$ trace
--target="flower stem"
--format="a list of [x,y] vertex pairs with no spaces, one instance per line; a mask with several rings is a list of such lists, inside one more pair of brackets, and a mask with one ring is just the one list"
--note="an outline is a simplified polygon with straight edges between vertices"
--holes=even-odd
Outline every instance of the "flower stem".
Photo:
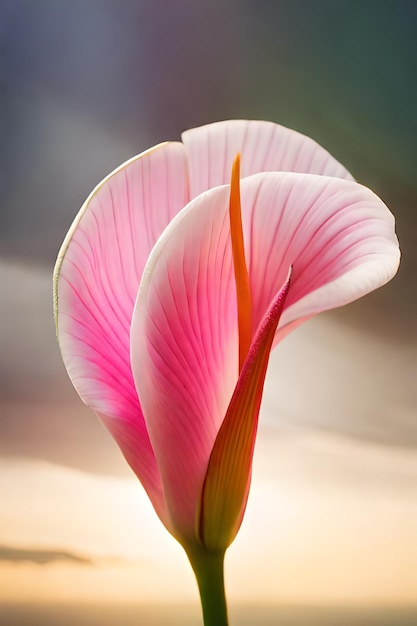
[[186,551],[196,577],[198,585],[202,607],[204,626],[228,626],[227,608],[224,584],[224,552],[214,552],[195,547]]

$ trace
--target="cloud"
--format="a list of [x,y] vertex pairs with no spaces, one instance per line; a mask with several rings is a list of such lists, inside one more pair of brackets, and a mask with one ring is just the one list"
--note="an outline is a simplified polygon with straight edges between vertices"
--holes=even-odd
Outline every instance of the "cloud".
[[385,446],[416,449],[417,445],[417,424],[415,418],[415,408],[417,404],[417,389],[415,385],[415,359],[417,340],[410,336],[407,343],[390,341],[383,334],[376,336],[340,323],[338,312],[334,314],[323,314],[309,321],[287,337],[274,351],[270,361],[262,407],[262,421],[271,423],[289,433],[295,428],[306,428],[316,431],[331,433],[361,442],[375,443]]
[[31,548],[20,548],[0,545],[0,562],[17,563],[32,563],[40,565],[44,565],[56,562],[68,562],[81,565],[93,565],[93,561],[89,558],[75,553],[64,550]]
[[[405,448],[417,448],[417,426],[414,418],[417,399],[417,389],[414,383],[416,339],[411,333],[406,343],[398,337],[396,342],[382,333],[373,334],[361,327],[347,325],[343,310],[317,317],[299,328],[277,347],[272,356],[264,395],[261,421],[269,423],[290,434],[294,428],[332,433],[355,440]],[[114,442],[91,410],[85,407],[74,390],[65,371],[56,341],[51,302],[51,273],[40,268],[14,264],[0,259],[0,283],[2,287],[2,324],[0,330],[0,456],[40,459],[98,474],[131,477],[131,471]]]
[[130,476],[131,472],[114,442],[91,410],[83,405],[68,378],[59,351],[56,339],[52,309],[52,272],[41,268],[6,262],[0,259],[1,310],[0,351],[0,456],[7,457],[40,458],[72,467],[76,467],[90,472]]

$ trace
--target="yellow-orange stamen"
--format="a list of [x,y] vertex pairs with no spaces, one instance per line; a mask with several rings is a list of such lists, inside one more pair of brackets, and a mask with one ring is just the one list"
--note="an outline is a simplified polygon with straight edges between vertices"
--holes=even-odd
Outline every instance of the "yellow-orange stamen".
[[232,166],[229,209],[231,238],[235,279],[236,285],[238,317],[239,347],[239,372],[240,372],[250,347],[252,338],[251,317],[251,298],[249,277],[246,264],[242,224],[240,190],[240,154],[238,154],[235,159]]

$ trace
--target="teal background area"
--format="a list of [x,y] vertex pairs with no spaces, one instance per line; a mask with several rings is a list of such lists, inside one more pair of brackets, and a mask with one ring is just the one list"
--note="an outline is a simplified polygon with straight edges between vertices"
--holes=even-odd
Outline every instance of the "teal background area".
[[[91,187],[121,161],[160,141],[178,138],[181,130],[212,121],[234,117],[270,119],[313,136],[350,169],[354,175],[382,196],[397,216],[403,248],[412,253],[415,247],[415,219],[417,144],[417,66],[417,4],[412,0],[326,0],[260,1],[238,0],[199,2],[188,0],[163,1],[99,0],[3,0],[0,8],[3,49],[3,138],[1,148],[5,174],[0,240],[2,255],[51,263],[65,231]],[[405,258],[407,269],[412,259]]]

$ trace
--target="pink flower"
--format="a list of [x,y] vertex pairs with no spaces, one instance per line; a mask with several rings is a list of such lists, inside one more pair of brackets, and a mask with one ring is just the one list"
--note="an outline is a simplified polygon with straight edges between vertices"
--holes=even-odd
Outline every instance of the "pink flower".
[[[147,493],[161,521],[189,552],[195,546],[208,551],[223,553],[238,531],[247,501],[259,409],[270,350],[290,331],[316,313],[346,304],[386,283],[395,274],[400,259],[392,214],[374,193],[355,182],[346,169],[311,139],[273,123],[257,121],[227,121],[185,131],[182,142],[163,143],[126,162],[100,183],[86,201],[64,241],[55,269],[55,311],[59,343],[68,373],[83,401],[97,413],[116,440]],[[239,171],[238,152],[241,156],[241,177]]]

